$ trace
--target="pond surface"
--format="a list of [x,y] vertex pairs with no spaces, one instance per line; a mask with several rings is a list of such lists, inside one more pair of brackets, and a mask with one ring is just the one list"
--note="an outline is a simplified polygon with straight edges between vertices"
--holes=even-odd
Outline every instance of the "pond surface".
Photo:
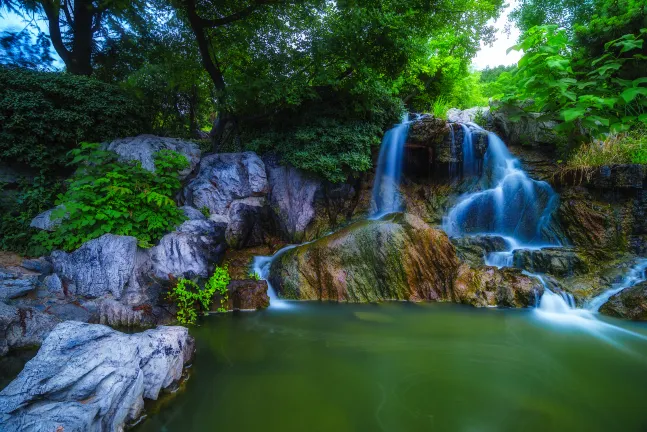
[[197,355],[188,381],[172,399],[157,405],[158,409],[136,428],[137,432],[148,431],[446,431],[610,431],[647,431],[647,409],[644,402],[647,386],[647,325],[605,319],[610,325],[590,326],[542,319],[536,310],[477,309],[448,304],[421,304],[393,303],[374,305],[299,303],[284,309],[272,309],[261,312],[210,316],[192,332],[197,342]]

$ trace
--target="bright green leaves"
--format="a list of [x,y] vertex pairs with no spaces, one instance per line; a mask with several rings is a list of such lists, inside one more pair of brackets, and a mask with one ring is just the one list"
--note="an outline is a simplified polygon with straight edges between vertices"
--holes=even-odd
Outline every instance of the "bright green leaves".
[[176,285],[172,287],[168,295],[168,299],[174,302],[177,307],[176,317],[181,324],[195,324],[197,320],[199,310],[206,314],[208,314],[214,295],[218,292],[220,299],[220,304],[218,308],[218,312],[226,312],[225,306],[228,300],[228,294],[227,287],[231,279],[228,270],[228,265],[216,267],[213,274],[202,289],[196,282],[191,280],[182,278],[178,280]]
[[57,203],[61,206],[52,213],[52,218],[64,218],[62,223],[54,233],[41,232],[36,238],[48,249],[60,248],[73,251],[83,243],[107,233],[133,236],[138,239],[140,246],[147,247],[183,221],[184,216],[171,197],[181,187],[178,172],[189,166],[185,157],[177,153],[166,150],[158,152],[155,160],[156,172],[152,173],[141,167],[140,162],[119,162],[115,153],[101,150],[97,144],[82,143],[79,149],[73,150],[70,155],[78,168],[75,174],[69,181],[69,186],[66,193],[59,196]]
[[647,96],[647,87],[631,87],[633,88],[628,88],[623,91],[620,96],[623,98],[626,103],[632,102],[636,97],[640,95]]

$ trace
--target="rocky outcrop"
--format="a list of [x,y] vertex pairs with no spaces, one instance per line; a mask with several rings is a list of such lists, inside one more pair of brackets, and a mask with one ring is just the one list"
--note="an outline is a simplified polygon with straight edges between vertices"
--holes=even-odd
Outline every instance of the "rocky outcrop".
[[137,251],[137,239],[134,237],[105,234],[103,236],[85,243],[74,252],[68,253],[61,251],[56,251],[51,254],[51,258],[54,270],[58,274],[62,281],[67,293],[93,298],[101,297],[110,294],[117,299],[121,298],[127,283],[131,277],[135,263],[135,255]]
[[199,210],[193,207],[189,206],[183,206],[179,208],[181,209],[188,220],[206,220],[207,218],[205,214],[204,214]]
[[473,269],[466,265],[462,265],[459,270],[452,293],[451,300],[455,302],[473,305],[479,307],[493,306],[506,307],[525,307],[534,306],[545,290],[539,279],[523,274],[520,269],[506,268],[498,269],[494,267],[484,267]]
[[488,253],[508,250],[509,246],[504,238],[499,236],[483,235],[477,235],[475,236],[469,236],[453,238],[451,240],[456,249],[456,253],[459,259],[473,267],[479,267],[485,265],[485,259]]
[[59,206],[41,213],[34,218],[30,223],[30,227],[51,232],[55,231],[62,222],[64,218],[56,218],[52,219],[51,214],[62,206]]
[[576,274],[580,274],[587,273],[589,270],[586,258],[572,248],[543,248],[541,249],[520,249],[514,251],[513,262],[515,267],[535,273],[544,273],[560,277],[570,276]]
[[562,140],[556,132],[557,123],[553,121],[544,121],[540,113],[529,113],[525,112],[520,108],[510,105],[498,103],[493,103],[490,108],[490,113],[494,130],[501,136],[508,145],[515,146],[554,146]]
[[227,287],[228,295],[228,299],[224,300],[218,293],[215,294],[211,305],[212,311],[218,311],[219,307],[230,311],[239,310],[254,310],[267,308],[269,306],[268,285],[266,281],[262,280],[245,279],[245,280],[232,280]]
[[136,160],[141,162],[143,168],[153,172],[155,171],[155,166],[154,161],[155,153],[161,150],[170,150],[175,151],[185,156],[188,161],[190,166],[179,173],[182,179],[190,174],[200,161],[200,149],[196,143],[175,138],[160,137],[152,135],[139,135],[139,136],[120,139],[104,144],[103,147],[118,154],[122,160],[131,161]]
[[226,216],[233,201],[251,197],[264,197],[268,191],[268,183],[264,163],[254,152],[245,152],[243,153],[222,153],[205,156],[200,162],[197,175],[184,187],[184,197],[187,204],[199,209],[206,207],[212,214]]
[[51,315],[40,312],[32,308],[26,307],[16,307],[0,302],[0,356],[5,355],[9,349],[24,348],[32,347],[40,345],[45,338],[60,320]]
[[632,287],[628,288],[613,296],[598,310],[605,315],[640,321],[647,321],[647,282],[642,282]]
[[225,239],[225,225],[216,223],[210,220],[195,219],[186,221],[173,232],[166,235],[160,240],[159,244],[149,250],[153,276],[163,280],[168,280],[170,276],[175,278],[184,277],[190,278],[195,276],[208,277],[213,269],[213,265],[219,262],[226,248]]
[[453,247],[444,233],[429,226],[415,216],[404,214],[395,214],[376,221],[361,221],[312,243],[303,245],[287,251],[273,261],[270,273],[270,281],[281,297],[290,299],[311,300],[328,300],[354,302],[363,302],[387,300],[442,300],[450,294],[454,277],[458,264]]
[[23,296],[37,288],[39,282],[38,278],[38,274],[33,273],[26,270],[22,271],[18,269],[12,268],[13,269],[0,267],[0,300],[5,300]]
[[7,431],[122,431],[126,425],[139,419],[144,409],[144,398],[156,400],[161,391],[181,379],[184,366],[190,361],[194,348],[194,342],[184,327],[160,327],[137,334],[127,335],[104,326],[69,321],[58,325],[43,343],[37,355],[28,363],[18,377],[0,393],[0,422]]
[[264,198],[256,197],[251,197],[240,200],[236,200],[231,203],[228,216],[229,222],[226,229],[225,236],[228,245],[234,248],[240,249],[246,247],[251,247],[263,244],[266,233],[270,229],[269,225],[270,215],[269,209]]
[[492,123],[492,116],[490,112],[490,107],[475,107],[462,110],[456,108],[452,108],[447,111],[447,120],[451,122],[462,123],[484,123],[478,125],[484,128],[488,128]]

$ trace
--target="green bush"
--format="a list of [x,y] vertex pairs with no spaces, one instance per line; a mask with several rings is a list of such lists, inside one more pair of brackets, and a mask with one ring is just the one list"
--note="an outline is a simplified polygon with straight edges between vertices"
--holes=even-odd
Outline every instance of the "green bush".
[[156,172],[153,173],[141,167],[141,162],[120,162],[114,152],[99,150],[99,144],[82,143],[79,149],[71,150],[72,164],[79,165],[75,174],[69,181],[69,186],[65,194],[59,196],[57,202],[61,207],[52,213],[52,218],[64,218],[62,224],[52,233],[43,232],[38,235],[38,239],[46,249],[61,248],[65,250],[74,250],[87,241],[97,238],[106,233],[134,236],[139,240],[140,246],[147,247],[183,221],[184,215],[172,198],[181,185],[178,172],[188,166],[188,162],[184,156],[169,150],[163,150],[157,153],[155,161]]
[[124,136],[135,135],[146,131],[146,122],[141,115],[142,110],[133,100],[117,87],[91,78],[56,72],[41,72],[13,67],[0,66],[0,161],[20,162],[39,170],[63,167],[67,161],[67,153],[82,141],[102,141]]
[[206,283],[202,290],[197,283],[188,279],[181,278],[168,294],[168,299],[174,302],[178,309],[176,316],[178,320],[181,324],[195,324],[198,316],[198,310],[200,309],[206,314],[208,313],[214,294],[219,293],[221,298],[218,312],[226,312],[224,306],[228,299],[228,294],[227,287],[230,281],[230,276],[228,270],[228,265],[221,266],[217,266],[213,274]]
[[585,144],[581,145],[571,156],[567,161],[566,166],[568,168],[584,169],[616,164],[627,164],[631,163],[642,164],[647,164],[647,127],[643,126],[635,129],[628,133],[612,134],[606,137],[603,141]]
[[53,207],[57,195],[62,189],[62,182],[47,176],[40,175],[34,178],[33,181],[20,183],[15,193],[15,199],[11,203],[11,209],[3,213],[0,217],[0,250],[7,250],[30,256],[39,256],[46,252],[32,237],[40,231],[29,227],[32,219],[40,213]]

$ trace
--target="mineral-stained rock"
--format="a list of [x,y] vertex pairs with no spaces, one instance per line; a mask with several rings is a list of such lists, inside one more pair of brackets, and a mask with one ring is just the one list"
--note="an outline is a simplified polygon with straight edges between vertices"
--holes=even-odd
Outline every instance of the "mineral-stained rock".
[[225,235],[228,245],[234,248],[241,249],[239,248],[257,246],[262,244],[267,230],[266,226],[270,218],[269,209],[264,198],[256,197],[233,201],[229,211],[229,221]]
[[272,264],[270,281],[280,296],[285,298],[308,300],[328,300],[358,302],[386,300],[441,300],[451,295],[451,288],[458,264],[454,249],[448,238],[442,231],[434,229],[415,216],[406,214],[395,214],[379,220],[359,222],[317,241],[291,249],[279,256]]
[[244,280],[232,280],[227,287],[228,295],[228,300],[224,305],[221,301],[221,297],[217,292],[214,296],[211,308],[215,311],[222,307],[228,310],[253,310],[267,308],[269,305],[268,286],[266,281],[260,280],[258,281],[250,279]]
[[231,204],[235,200],[256,196],[265,196],[268,191],[268,183],[264,163],[254,152],[244,152],[242,153],[222,153],[205,156],[200,162],[198,174],[186,186],[184,190],[184,197],[187,204],[199,209],[207,207],[212,214],[227,215]]
[[38,275],[30,272],[26,273],[26,274],[19,271],[0,267],[0,300],[12,299],[25,295],[36,288],[38,281]]
[[586,261],[577,251],[570,248],[544,248],[536,250],[524,249],[515,250],[513,260],[515,267],[532,272],[539,273],[545,273],[557,276],[569,276],[575,274],[579,274],[588,272],[588,266]]
[[190,166],[179,174],[183,178],[190,174],[200,160],[200,149],[196,143],[175,138],[160,137],[152,135],[140,135],[135,137],[129,137],[115,140],[110,143],[104,144],[105,148],[118,154],[122,159],[130,161],[137,160],[141,162],[143,168],[153,172],[155,171],[154,159],[155,153],[161,150],[170,150],[178,152],[186,157]]
[[509,246],[504,238],[499,236],[483,235],[458,237],[451,240],[456,248],[456,252],[458,257],[461,261],[465,262],[474,267],[484,266],[485,262],[485,258],[488,253],[508,250]]
[[601,307],[599,311],[604,314],[612,316],[634,320],[647,321],[647,282],[642,282],[632,287],[628,288],[613,296],[604,304]]
[[31,347],[39,345],[59,321],[54,316],[39,312],[33,308],[21,307],[16,307],[0,302],[0,355],[5,355],[9,349]]
[[45,340],[38,353],[25,367],[18,377],[0,393],[0,423],[4,429],[14,431],[122,431],[125,425],[138,419],[144,410],[144,398],[157,399],[161,390],[168,387],[181,378],[183,369],[192,357],[194,342],[185,327],[162,327],[131,335],[118,332],[102,325],[68,321],[58,325]]
[[533,306],[544,292],[544,287],[538,279],[525,275],[519,269],[505,268],[500,269],[488,266],[474,269],[463,264],[459,269],[451,300],[457,302],[468,304],[479,307],[489,306],[512,307],[524,307]]
[[103,236],[85,243],[75,251],[71,253],[60,251],[54,251],[51,256],[54,270],[59,276],[69,293],[94,298],[110,294],[117,299],[121,297],[125,287],[133,272],[137,247],[137,239],[134,237],[105,234]]
[[218,224],[210,220],[191,220],[184,222],[176,231],[163,236],[158,245],[150,249],[150,256],[152,264],[152,274],[156,277],[167,281],[170,275],[177,277],[191,277],[196,276],[207,277],[213,269],[213,263],[219,262],[226,248],[225,237],[225,228],[223,224]]

